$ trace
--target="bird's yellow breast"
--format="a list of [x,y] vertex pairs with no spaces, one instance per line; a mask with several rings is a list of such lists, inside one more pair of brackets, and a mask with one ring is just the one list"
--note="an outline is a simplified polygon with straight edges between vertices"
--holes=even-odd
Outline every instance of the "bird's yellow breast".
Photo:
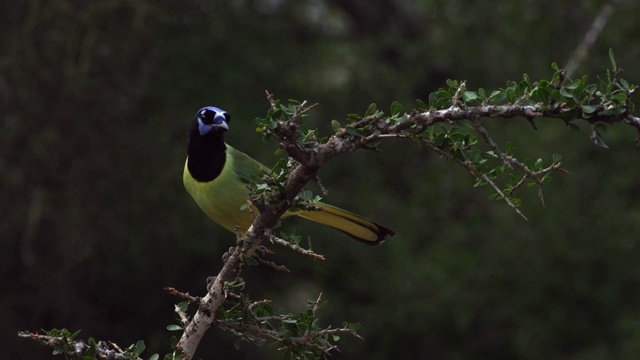
[[233,232],[236,226],[239,226],[239,230],[244,234],[248,229],[252,222],[251,213],[247,210],[241,210],[242,206],[247,203],[249,192],[244,183],[233,170],[233,157],[227,156],[224,167],[219,175],[214,180],[207,182],[198,182],[191,175],[187,166],[188,158],[185,164],[183,175],[183,181],[186,189],[201,209],[214,221],[226,229]]

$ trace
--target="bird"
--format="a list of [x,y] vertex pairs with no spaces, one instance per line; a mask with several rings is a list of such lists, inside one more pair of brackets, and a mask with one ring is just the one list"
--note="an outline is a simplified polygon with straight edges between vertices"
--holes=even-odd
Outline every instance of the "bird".
[[[230,127],[231,115],[222,109],[212,106],[206,106],[198,110],[192,121],[189,130],[187,153],[183,174],[183,182],[187,191],[205,214],[222,227],[234,233],[238,230],[244,235],[252,223],[252,214],[242,206],[248,202],[250,192],[246,185],[252,182],[256,184],[261,183],[262,176],[271,170],[246,154],[225,143],[224,138]],[[337,229],[354,239],[369,245],[381,245],[387,237],[395,236],[395,231],[343,209],[319,201],[314,203],[317,210],[290,210],[284,213],[282,217],[296,216]]]

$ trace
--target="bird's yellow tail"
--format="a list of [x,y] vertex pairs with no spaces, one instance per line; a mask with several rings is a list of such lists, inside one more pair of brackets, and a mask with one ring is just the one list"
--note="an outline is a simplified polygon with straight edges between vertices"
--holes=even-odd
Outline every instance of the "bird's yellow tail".
[[304,211],[296,212],[295,215],[322,224],[332,227],[345,233],[355,239],[370,245],[381,245],[387,237],[396,235],[394,231],[357,215],[342,209],[322,203],[316,203],[323,210],[315,211]]

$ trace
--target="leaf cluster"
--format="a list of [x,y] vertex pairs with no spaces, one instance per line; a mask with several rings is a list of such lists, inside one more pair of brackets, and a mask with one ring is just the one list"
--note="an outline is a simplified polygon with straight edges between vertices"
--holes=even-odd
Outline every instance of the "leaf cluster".
[[[561,168],[561,155],[555,153],[546,166],[541,158],[534,160],[516,155],[516,145],[512,142],[498,144],[479,120],[486,118],[525,118],[536,129],[535,119],[556,118],[565,122],[570,129],[577,131],[576,119],[588,122],[591,128],[591,137],[598,146],[607,147],[602,137],[607,125],[619,122],[630,124],[640,130],[640,121],[630,114],[635,108],[631,98],[638,88],[621,77],[623,70],[617,67],[612,51],[610,54],[612,69],[594,83],[590,83],[587,75],[574,79],[566,78],[566,72],[554,63],[550,66],[554,71],[550,78],[534,81],[525,73],[520,82],[508,81],[505,87],[489,92],[481,88],[475,91],[468,89],[465,81],[447,80],[447,86],[429,94],[428,103],[418,99],[416,109],[409,113],[403,113],[402,105],[396,102],[391,105],[391,114],[387,116],[372,103],[363,115],[350,114],[343,129],[338,121],[332,121],[332,126],[337,136],[350,137],[362,148],[377,148],[379,140],[390,137],[410,139],[432,150],[444,158],[458,163],[476,178],[475,186],[489,186],[492,190],[489,198],[503,200],[519,214],[524,216],[516,209],[522,202],[513,195],[522,185],[535,186],[543,204],[542,185],[550,182],[552,171],[567,172]],[[437,127],[433,126],[438,123],[446,123]]]

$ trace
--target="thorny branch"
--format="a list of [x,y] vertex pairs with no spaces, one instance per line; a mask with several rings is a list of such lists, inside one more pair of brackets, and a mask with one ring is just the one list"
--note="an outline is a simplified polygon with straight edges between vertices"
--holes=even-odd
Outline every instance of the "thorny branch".
[[269,235],[269,240],[273,243],[283,246],[300,253],[311,257],[317,259],[323,260],[326,258],[322,255],[316,253],[309,249],[302,248],[302,247],[289,241],[279,238],[273,235]]
[[522,213],[512,201],[502,191],[495,183],[484,174],[479,172],[472,166],[468,163],[453,156],[449,153],[437,147],[431,142],[426,140],[422,142],[422,143],[432,150],[440,155],[445,158],[456,162],[466,169],[469,172],[473,175],[481,178],[494,189],[507,204],[511,208],[519,215],[526,220],[527,220],[526,216]]
[[[504,119],[521,118],[529,120],[558,117],[565,109],[563,104],[557,103],[542,108],[534,105],[491,105],[467,106],[454,101],[452,106],[438,110],[434,108],[427,111],[411,111],[402,122],[387,121],[381,114],[374,113],[348,125],[359,133],[357,137],[345,127],[339,130],[324,142],[318,141],[314,136],[306,138],[304,144],[300,139],[301,118],[310,108],[303,102],[289,118],[278,120],[276,128],[262,129],[266,134],[275,138],[288,155],[296,161],[289,176],[281,185],[281,191],[273,195],[271,199],[282,205],[276,206],[265,200],[254,204],[260,211],[246,235],[230,253],[221,271],[214,280],[207,295],[200,301],[198,311],[185,330],[177,346],[191,359],[202,337],[209,327],[223,322],[216,322],[214,313],[225,301],[224,284],[237,278],[245,264],[242,258],[252,255],[264,238],[309,256],[322,259],[319,255],[271,235],[270,229],[277,225],[279,217],[285,212],[295,197],[309,181],[316,179],[319,168],[328,161],[339,155],[356,151],[361,148],[370,148],[383,139],[393,138],[416,139],[412,131],[417,128],[427,128],[438,123],[450,123],[470,119],[475,129],[483,140],[507,167],[519,169],[523,174],[521,180],[507,194],[488,176],[467,162],[438,147],[432,142],[422,139],[421,143],[447,159],[454,160],[473,175],[488,184],[517,214],[526,219],[515,203],[510,200],[511,193],[521,187],[529,179],[536,185],[540,199],[544,203],[541,189],[544,176],[554,171],[563,171],[560,161],[535,172],[519,160],[502,151],[482,125],[479,119],[500,118]],[[611,116],[593,116],[589,122],[603,121],[608,123],[623,122],[640,129],[640,119],[619,113]],[[231,322],[226,324],[227,328],[242,337],[244,331],[256,329]],[[277,110],[277,102],[270,93],[266,94],[273,110]],[[273,339],[273,334],[266,332],[265,336]],[[296,337],[295,341],[304,341]]]
[[[319,330],[311,330],[307,329],[304,334],[297,336],[287,336],[277,330],[284,322],[288,320],[286,316],[280,315],[259,316],[254,310],[262,305],[270,303],[269,299],[248,303],[245,297],[233,295],[238,302],[238,304],[234,306],[245,309],[244,313],[249,318],[249,322],[242,322],[231,320],[223,320],[215,321],[214,325],[224,331],[227,331],[248,342],[258,344],[264,342],[264,339],[269,339],[275,342],[280,342],[285,341],[296,344],[307,346],[327,355],[333,350],[337,350],[337,346],[331,345],[328,347],[323,347],[310,341],[315,338],[320,338],[326,335],[348,334],[358,338],[362,339],[354,330],[347,328],[334,328]],[[320,307],[322,294],[320,293],[311,310],[312,314],[315,316]],[[270,324],[268,328],[262,325],[266,323]]]
[[[18,336],[22,338],[27,338],[32,339],[44,345],[54,348],[59,348],[66,357],[72,359],[80,359],[93,347],[82,340],[77,340],[60,336],[52,336],[26,332],[19,332]],[[123,350],[114,343],[107,341],[98,341],[95,347],[95,351],[94,358],[101,359],[124,360],[143,360],[138,357],[133,357],[130,353]]]

